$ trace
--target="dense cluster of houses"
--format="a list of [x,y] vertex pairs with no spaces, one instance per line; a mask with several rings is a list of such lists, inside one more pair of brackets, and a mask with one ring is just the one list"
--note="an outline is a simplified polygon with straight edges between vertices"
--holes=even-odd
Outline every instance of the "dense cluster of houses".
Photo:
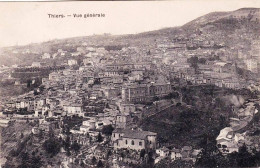
[[260,149],[259,142],[259,137],[257,142],[254,136],[250,135],[250,129],[243,129],[249,125],[255,115],[257,115],[258,111],[256,107],[255,106],[256,103],[260,103],[258,99],[254,100],[252,100],[252,101],[245,104],[245,107],[236,110],[235,112],[237,117],[235,118],[230,118],[230,127],[227,127],[221,130],[217,138],[216,137],[217,145],[217,146],[222,153],[226,154],[234,152],[238,152],[239,148],[240,147],[245,144],[249,149],[255,149],[259,150]]
[[[172,86],[199,85],[207,84],[234,89],[248,88],[260,91],[258,79],[248,81],[240,77],[237,73],[237,66],[241,66],[241,62],[235,63],[231,61],[231,51],[227,51],[226,45],[221,41],[213,40],[206,36],[193,34],[189,38],[177,36],[172,39],[168,38],[158,39],[155,43],[148,46],[134,47],[123,47],[119,50],[107,50],[103,47],[97,46],[90,46],[83,43],[72,52],[62,48],[53,53],[45,53],[41,55],[42,62],[33,62],[30,68],[45,68],[44,61],[60,58],[64,59],[62,66],[66,67],[51,71],[47,77],[42,78],[42,88],[8,100],[3,106],[5,112],[1,114],[16,120],[39,120],[39,124],[32,129],[33,134],[63,128],[63,117],[74,116],[81,117],[83,122],[71,129],[71,143],[76,142],[84,146],[90,145],[90,137],[96,139],[104,127],[111,125],[115,129],[110,137],[109,148],[118,151],[124,150],[137,151],[144,151],[156,150],[156,163],[165,158],[178,159],[195,162],[197,156],[200,150],[187,146],[178,149],[158,148],[157,139],[157,133],[142,130],[138,128],[137,121],[142,118],[145,110],[145,103],[152,102],[172,93]],[[218,147],[224,153],[230,153],[238,150],[239,145],[247,141],[246,133],[237,133],[252,120],[252,116],[258,112],[250,102],[245,109],[237,110],[238,118],[232,118],[231,127],[223,128],[217,138]],[[252,58],[244,62],[243,67],[254,73],[258,72],[258,63],[253,56],[255,52],[251,51]],[[102,158],[102,146],[99,153],[98,145],[94,144],[97,157]],[[237,56],[243,58],[243,52],[238,52]],[[198,58],[196,63],[189,61],[196,57]],[[59,136],[65,138],[64,133],[60,132]],[[218,59],[208,59],[216,56]],[[108,149],[103,144],[103,150]],[[251,50],[256,50],[253,46]],[[258,44],[256,40],[254,45]]]

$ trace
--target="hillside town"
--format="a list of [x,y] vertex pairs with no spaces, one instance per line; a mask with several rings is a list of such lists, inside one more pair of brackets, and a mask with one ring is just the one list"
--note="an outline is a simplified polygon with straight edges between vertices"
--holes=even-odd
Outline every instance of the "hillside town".
[[[219,31],[211,32],[215,27],[221,29],[217,20],[214,26],[208,25],[185,34],[179,34],[169,37],[156,38],[153,42],[143,40],[141,45],[126,44],[129,39],[123,44],[124,37],[120,37],[115,44],[111,35],[99,36],[87,39],[77,40],[56,41],[51,42],[57,45],[47,52],[36,51],[28,47],[6,49],[2,54],[35,56],[35,60],[31,61],[29,65],[4,65],[0,68],[1,82],[1,87],[13,87],[5,95],[1,95],[0,105],[1,147],[1,159],[5,160],[2,167],[33,167],[62,167],[66,168],[77,167],[154,167],[168,163],[179,164],[183,167],[203,166],[207,146],[200,145],[207,145],[212,143],[222,158],[228,157],[235,152],[239,153],[244,146],[249,154],[256,157],[255,165],[260,165],[259,153],[260,149],[260,120],[259,116],[260,104],[260,66],[259,33],[256,37],[251,27],[259,24],[253,9],[249,14],[231,15],[225,19],[236,20],[242,28],[236,30],[236,34],[231,34],[227,37]],[[212,139],[208,130],[202,133],[190,124],[195,124],[197,117],[200,125],[213,123],[219,124],[208,128],[218,127]],[[174,127],[180,131],[173,134],[174,138],[169,140],[163,132]],[[159,120],[169,127],[150,128],[149,124]],[[186,129],[197,133],[200,140],[193,142],[197,139],[184,133]],[[26,92],[19,94],[12,93],[18,88],[26,88]],[[228,38],[235,38],[240,42],[233,47]],[[189,111],[197,111],[187,115],[196,117],[190,119],[184,114]],[[207,97],[213,98],[211,102],[202,102]],[[202,114],[206,117],[199,117],[194,114]],[[206,141],[201,140],[205,134]],[[204,93],[205,97],[197,95]],[[182,142],[183,136],[187,141]],[[98,38],[104,38],[103,42]],[[187,137],[193,139],[189,141]]]

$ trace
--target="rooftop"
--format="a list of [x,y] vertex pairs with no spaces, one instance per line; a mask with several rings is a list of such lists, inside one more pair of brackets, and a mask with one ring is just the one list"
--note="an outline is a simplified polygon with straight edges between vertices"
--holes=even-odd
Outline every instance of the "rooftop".
[[116,129],[112,132],[115,133],[123,133],[125,134],[121,137],[126,138],[141,139],[146,139],[147,136],[156,136],[157,134],[157,133],[146,131],[131,130],[127,129]]

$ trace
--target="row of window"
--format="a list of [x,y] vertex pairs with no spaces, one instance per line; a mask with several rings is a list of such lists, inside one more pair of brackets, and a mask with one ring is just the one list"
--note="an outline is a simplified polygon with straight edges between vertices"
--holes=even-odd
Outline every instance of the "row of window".
[[[135,145],[135,143],[132,139],[131,144],[131,145]],[[140,140],[139,145],[140,146],[142,146],[142,142]],[[125,140],[125,144],[128,144],[128,140]]]

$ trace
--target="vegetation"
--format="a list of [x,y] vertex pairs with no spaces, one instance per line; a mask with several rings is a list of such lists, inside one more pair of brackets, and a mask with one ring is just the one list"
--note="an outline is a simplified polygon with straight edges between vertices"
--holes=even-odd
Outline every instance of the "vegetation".
[[97,164],[97,167],[100,168],[100,167],[104,167],[103,163],[100,159]]
[[52,157],[58,154],[60,151],[61,144],[60,144],[59,140],[51,136],[50,135],[49,139],[46,140],[43,144],[43,148],[49,155],[50,153],[50,157]]
[[244,145],[240,147],[238,152],[234,152],[225,156],[222,155],[218,150],[215,144],[209,143],[211,144],[207,144],[200,154],[200,155],[195,164],[196,167],[258,167],[260,164],[260,151],[253,150],[253,152],[249,152],[246,146]]
[[97,142],[102,142],[103,140],[103,138],[100,132],[99,133],[97,137]]
[[80,149],[80,146],[75,140],[71,146],[71,149],[77,154],[78,153]]
[[[224,97],[231,95],[243,95],[245,99],[255,97],[254,94],[247,90],[240,90],[236,91],[228,89],[215,87],[216,86],[208,86],[198,86],[200,87],[192,86],[177,89],[182,93],[183,99],[183,103],[169,108],[154,116],[143,120],[142,128],[145,130],[156,132],[158,133],[158,139],[159,143],[164,144],[170,143],[174,146],[190,145],[198,148],[202,148],[205,142],[209,143],[214,141],[218,135],[221,129],[229,125],[228,119],[234,115],[232,109],[233,103]],[[186,104],[190,106],[184,105]]]
[[103,133],[101,134],[104,134],[108,136],[111,136],[114,129],[112,125],[110,124],[111,125],[106,125],[103,127],[101,132]]
[[169,159],[164,159],[162,160],[153,167],[156,168],[182,168],[186,167],[184,168],[189,168],[193,167],[193,164],[190,162],[181,160],[177,160],[173,161]]

